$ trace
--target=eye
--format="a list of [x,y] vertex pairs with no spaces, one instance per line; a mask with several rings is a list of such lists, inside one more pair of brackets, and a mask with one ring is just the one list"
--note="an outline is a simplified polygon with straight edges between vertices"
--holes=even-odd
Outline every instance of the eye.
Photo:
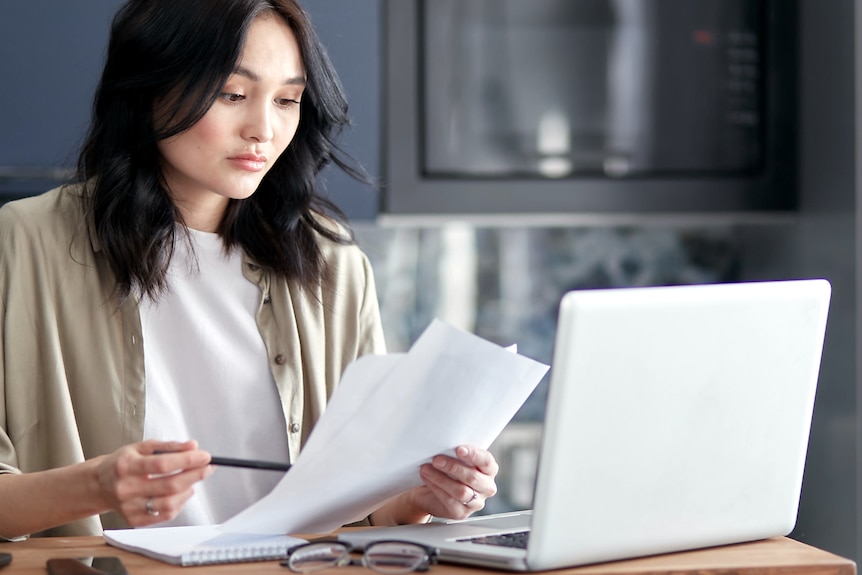
[[230,93],[221,93],[220,96],[222,99],[228,102],[234,103],[242,101],[246,97],[240,94]]
[[300,105],[300,101],[298,100],[287,98],[279,98],[275,100],[275,101],[278,106],[284,108],[289,108]]

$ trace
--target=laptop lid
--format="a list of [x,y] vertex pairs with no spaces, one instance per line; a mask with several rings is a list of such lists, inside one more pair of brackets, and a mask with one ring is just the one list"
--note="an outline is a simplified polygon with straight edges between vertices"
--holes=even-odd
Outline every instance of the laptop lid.
[[531,568],[543,569],[760,539],[789,533],[795,525],[831,290],[826,280],[793,281],[586,291],[567,293],[561,303],[542,449],[534,501],[534,521],[527,561]]
[[442,560],[517,570],[536,571],[765,538],[789,533],[795,525],[831,288],[825,280],[793,281],[572,291],[561,300],[532,517],[529,544],[525,552],[462,542],[464,534],[478,535],[484,522],[505,530],[520,518],[485,516],[462,522],[378,529],[345,536],[356,544],[383,538],[405,538],[437,546]]

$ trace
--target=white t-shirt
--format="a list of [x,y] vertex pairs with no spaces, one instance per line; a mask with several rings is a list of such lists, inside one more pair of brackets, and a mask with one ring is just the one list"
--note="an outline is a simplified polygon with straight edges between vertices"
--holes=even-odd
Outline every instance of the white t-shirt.
[[[155,304],[147,298],[140,304],[146,375],[146,411],[144,437],[165,440],[197,439],[201,449],[220,456],[288,462],[287,432],[281,401],[269,367],[267,353],[254,318],[261,300],[259,288],[243,277],[241,250],[225,254],[221,238],[216,234],[190,230],[195,253],[191,255],[186,241],[179,241],[168,274],[169,292]],[[269,492],[283,475],[279,472],[221,467],[215,473],[195,486],[195,494],[176,518],[158,525],[220,524]]]

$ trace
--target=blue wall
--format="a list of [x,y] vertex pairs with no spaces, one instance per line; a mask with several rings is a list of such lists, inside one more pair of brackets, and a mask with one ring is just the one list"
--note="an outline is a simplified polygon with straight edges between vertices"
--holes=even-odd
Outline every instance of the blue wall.
[[[305,5],[342,79],[350,104],[350,113],[355,126],[344,136],[345,149],[365,167],[374,178],[379,176],[380,157],[382,93],[381,84],[381,0],[304,0]],[[355,221],[372,219],[377,216],[378,196],[374,189],[357,183],[338,171],[332,171],[326,177],[327,187],[336,203]]]

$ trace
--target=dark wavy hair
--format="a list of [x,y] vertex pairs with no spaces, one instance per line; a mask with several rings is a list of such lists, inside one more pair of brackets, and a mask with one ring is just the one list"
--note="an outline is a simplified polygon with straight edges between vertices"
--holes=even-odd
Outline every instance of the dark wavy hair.
[[[257,191],[246,199],[231,201],[217,231],[227,247],[240,246],[257,263],[307,288],[321,284],[326,272],[318,242],[319,236],[344,244],[353,242],[344,214],[317,190],[317,174],[331,162],[362,182],[371,183],[365,172],[338,148],[338,134],[350,123],[344,91],[330,60],[302,7],[294,0],[129,0],[114,17],[104,70],[95,95],[91,125],[78,159],[76,178],[92,187],[83,197],[86,212],[93,218],[96,237],[117,279],[121,299],[133,292],[156,299],[167,289],[167,271],[182,220],[165,187],[156,143],[191,128],[207,113],[238,62],[250,25],[261,13],[276,13],[288,23],[297,38],[308,78],[300,110],[300,121],[294,139],[263,179]],[[331,226],[321,215],[341,221],[342,227]]]

